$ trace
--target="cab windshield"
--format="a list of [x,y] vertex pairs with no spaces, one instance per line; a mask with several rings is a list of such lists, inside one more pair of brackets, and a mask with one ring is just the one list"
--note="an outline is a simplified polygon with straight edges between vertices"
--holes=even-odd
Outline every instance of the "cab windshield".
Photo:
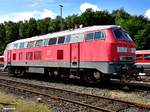
[[132,41],[132,39],[127,32],[123,31],[120,27],[120,29],[116,29],[113,31],[117,39],[126,40]]

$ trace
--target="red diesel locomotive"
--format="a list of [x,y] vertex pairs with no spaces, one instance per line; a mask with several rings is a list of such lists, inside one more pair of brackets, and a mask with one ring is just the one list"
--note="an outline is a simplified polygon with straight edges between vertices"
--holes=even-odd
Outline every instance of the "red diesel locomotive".
[[23,74],[26,72],[34,72],[43,73],[52,77],[63,78],[75,78],[88,81],[94,81],[101,80],[106,78],[110,78],[110,76],[119,76],[119,77],[123,74],[128,74],[126,73],[130,68],[131,70],[134,63],[135,49],[135,45],[128,33],[123,30],[120,26],[112,25],[105,25],[103,26],[92,26],[88,27],[69,30],[53,33],[48,34],[25,39],[18,40],[8,44],[6,49],[4,53],[4,68],[9,70],[9,72],[15,74],[15,75],[19,74]]

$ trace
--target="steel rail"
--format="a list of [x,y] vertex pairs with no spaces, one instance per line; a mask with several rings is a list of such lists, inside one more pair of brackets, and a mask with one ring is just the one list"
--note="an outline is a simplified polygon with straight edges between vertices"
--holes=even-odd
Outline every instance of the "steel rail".
[[80,101],[75,101],[67,99],[60,97],[47,94],[36,91],[34,91],[20,87],[22,88],[19,87],[15,87],[10,85],[0,83],[1,86],[3,86],[15,89],[27,92],[33,93],[38,95],[42,95],[43,96],[48,97],[55,100],[60,100],[75,104],[87,107],[95,110],[107,112],[114,112],[116,111],[109,110],[107,109],[94,106],[84,103],[78,102]]

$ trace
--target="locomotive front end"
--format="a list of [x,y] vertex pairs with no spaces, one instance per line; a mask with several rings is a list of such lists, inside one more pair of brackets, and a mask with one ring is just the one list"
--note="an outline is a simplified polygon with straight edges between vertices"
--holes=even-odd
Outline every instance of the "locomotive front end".
[[113,52],[111,54],[111,58],[112,62],[109,67],[110,67],[109,70],[113,73],[113,77],[115,76],[116,78],[116,76],[121,79],[123,78],[124,79],[132,78],[132,79],[137,77],[138,73],[139,73],[139,69],[134,65],[135,54],[136,46],[134,42],[131,38],[128,33],[123,30],[122,28],[113,28],[112,30],[112,34],[114,38],[114,43],[112,45],[112,50]]

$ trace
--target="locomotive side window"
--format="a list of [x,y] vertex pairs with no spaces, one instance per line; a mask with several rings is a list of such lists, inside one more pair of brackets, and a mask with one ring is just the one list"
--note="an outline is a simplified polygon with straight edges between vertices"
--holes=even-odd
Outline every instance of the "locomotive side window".
[[24,48],[28,48],[27,47],[28,42],[24,42]]
[[13,60],[16,60],[16,53],[13,53]]
[[78,41],[79,42],[83,42],[84,40],[84,34],[82,33],[80,34],[78,34],[78,38],[79,36]]
[[137,54],[136,56],[136,60],[142,60],[142,55],[141,54]]
[[57,59],[62,60],[63,58],[63,50],[57,50]]
[[26,55],[26,60],[32,60],[33,54],[32,52],[27,52]]
[[16,49],[18,48],[18,44],[14,44],[13,48],[14,46],[14,49]]
[[144,54],[144,60],[150,60],[150,54]]
[[50,38],[49,42],[49,46],[50,45],[56,44],[57,40],[57,38]]
[[43,44],[43,40],[37,40],[35,46],[36,47],[44,45]]
[[65,40],[65,37],[59,37],[58,40],[58,44],[63,44]]
[[94,33],[92,32],[90,33],[88,33],[86,38],[84,39],[87,40],[93,40],[94,38]]
[[34,47],[34,41],[30,41],[32,42],[28,42],[27,47],[27,48],[31,48]]
[[74,43],[78,42],[79,38],[80,37],[76,34],[70,36],[72,37],[70,43]]
[[23,53],[21,51],[19,54],[19,60],[22,60]]
[[45,39],[44,42],[44,46],[47,46],[49,42],[49,39]]
[[102,32],[95,32],[94,40],[95,39],[104,39],[105,38],[105,34]]
[[75,34],[71,35],[71,42],[70,43],[83,42],[84,38],[84,35],[82,34]]
[[20,44],[19,48],[24,48],[24,43],[23,42],[21,43]]
[[71,37],[71,35],[67,35],[66,38],[65,43],[70,43]]
[[34,59],[36,60],[40,60],[41,58],[41,51],[35,51],[34,54]]

